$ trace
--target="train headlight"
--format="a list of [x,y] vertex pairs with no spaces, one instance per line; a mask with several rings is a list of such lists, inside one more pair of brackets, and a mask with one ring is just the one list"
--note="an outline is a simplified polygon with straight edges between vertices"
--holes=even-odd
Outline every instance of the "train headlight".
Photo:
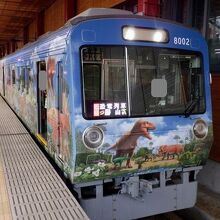
[[131,27],[129,28],[128,28],[122,33],[125,35],[123,35],[126,40],[134,40],[135,38],[135,29]]
[[193,132],[196,138],[203,139],[207,136],[208,132],[208,127],[205,121],[201,119],[198,119],[193,126]]
[[87,128],[83,133],[82,139],[84,144],[86,144],[84,145],[90,149],[95,149],[99,147],[103,144],[104,138],[104,134],[102,130],[102,129],[97,126],[94,126]]
[[138,27],[124,26],[122,31],[123,33],[123,37],[125,40],[134,41],[141,41],[154,42],[163,43],[167,43],[169,40],[168,32],[167,31],[162,29],[144,28]]
[[156,42],[160,42],[164,40],[163,39],[164,36],[162,31],[156,31],[153,36],[153,40]]

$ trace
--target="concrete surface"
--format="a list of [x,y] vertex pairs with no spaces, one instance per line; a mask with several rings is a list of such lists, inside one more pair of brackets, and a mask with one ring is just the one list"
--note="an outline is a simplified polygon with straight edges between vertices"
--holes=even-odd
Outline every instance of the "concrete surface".
[[216,162],[212,160],[208,160],[207,163],[199,173],[198,176],[198,181],[200,184],[205,186],[212,191],[213,191],[220,194],[220,163]]
[[201,185],[199,185],[197,201],[195,207],[188,209],[183,210],[176,212],[182,219],[189,220],[220,220],[220,194],[214,192],[209,189],[205,186]]
[[197,200],[196,204],[193,208],[189,209],[182,210],[177,212],[176,213],[184,219],[189,220],[220,220],[220,163],[216,162],[212,160],[208,160],[207,163],[199,173],[197,178],[199,183],[198,190]]

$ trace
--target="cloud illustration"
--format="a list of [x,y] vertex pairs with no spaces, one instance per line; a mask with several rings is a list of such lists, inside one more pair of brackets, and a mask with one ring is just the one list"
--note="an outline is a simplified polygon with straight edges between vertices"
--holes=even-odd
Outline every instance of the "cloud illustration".
[[[152,138],[150,141],[146,139],[140,138],[138,142],[138,146],[142,147],[146,147],[150,148],[149,145],[150,142],[154,143],[153,144],[151,148],[157,150],[158,150],[161,145],[167,144],[169,145],[179,143],[180,140],[182,140],[184,144],[186,142],[186,138],[189,139],[190,139],[190,132],[192,128],[192,125],[190,124],[186,124],[188,125],[177,125],[175,130],[169,130],[166,132],[159,132],[156,134],[153,133],[151,134]],[[177,135],[181,138],[177,139],[173,138]]]

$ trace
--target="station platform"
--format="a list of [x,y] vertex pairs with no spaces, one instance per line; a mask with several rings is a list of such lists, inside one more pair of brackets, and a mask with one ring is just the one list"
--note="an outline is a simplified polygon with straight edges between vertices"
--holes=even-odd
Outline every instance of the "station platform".
[[74,220],[85,220],[89,219],[88,217],[62,180],[34,141],[31,136],[10,108],[0,96],[0,220],[42,220]]
[[138,220],[220,220],[220,194],[208,188],[204,185],[198,184],[198,189],[197,200],[195,206],[191,208],[181,210],[168,213],[164,213],[159,215],[149,217],[140,219]]
[[188,219],[193,220],[220,220],[220,194],[213,191],[206,187],[206,186],[199,184],[198,191],[197,201],[194,207],[176,212],[181,219],[188,220]]

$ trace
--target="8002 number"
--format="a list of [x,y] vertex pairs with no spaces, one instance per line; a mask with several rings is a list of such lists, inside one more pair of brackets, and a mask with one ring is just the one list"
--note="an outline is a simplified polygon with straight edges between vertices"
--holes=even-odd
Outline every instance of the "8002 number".
[[179,45],[185,45],[190,46],[190,39],[188,38],[174,37],[174,44]]

